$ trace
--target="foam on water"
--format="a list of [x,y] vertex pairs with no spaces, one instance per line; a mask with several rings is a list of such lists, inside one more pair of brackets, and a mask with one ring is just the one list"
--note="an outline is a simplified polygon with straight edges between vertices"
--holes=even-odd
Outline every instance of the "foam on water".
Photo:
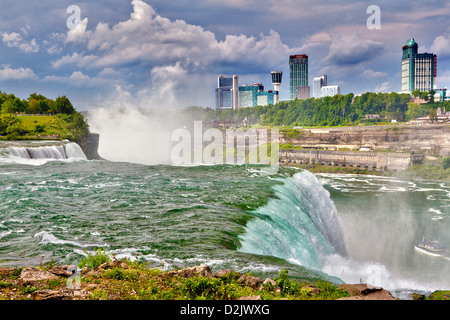
[[107,244],[90,244],[82,243],[77,241],[63,240],[58,238],[54,235],[51,233],[47,231],[43,231],[36,233],[34,236],[35,238],[39,238],[41,244],[45,244],[66,245],[64,244],[72,245],[78,247],[84,248],[93,247],[97,247],[110,246]]

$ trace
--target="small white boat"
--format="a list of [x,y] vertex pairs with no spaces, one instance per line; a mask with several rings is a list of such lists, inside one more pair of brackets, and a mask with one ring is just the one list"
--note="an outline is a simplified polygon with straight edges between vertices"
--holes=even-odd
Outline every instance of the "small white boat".
[[441,244],[436,241],[431,241],[427,240],[423,237],[422,241],[417,242],[416,241],[414,245],[415,249],[423,253],[425,253],[434,256],[443,256],[447,255],[447,250],[446,246]]

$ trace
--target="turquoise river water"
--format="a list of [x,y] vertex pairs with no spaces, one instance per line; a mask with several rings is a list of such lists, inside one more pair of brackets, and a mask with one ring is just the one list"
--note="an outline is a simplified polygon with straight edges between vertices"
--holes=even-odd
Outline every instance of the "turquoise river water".
[[410,292],[429,292],[439,289],[450,289],[449,259],[422,254],[414,250],[413,244],[424,237],[450,246],[450,185],[441,182],[397,180],[393,178],[357,175],[313,174],[299,169],[252,165],[226,165],[181,167],[165,165],[149,165],[108,161],[88,161],[77,145],[68,143],[63,147],[43,146],[33,150],[19,146],[0,149],[0,266],[24,266],[52,260],[57,263],[76,264],[88,253],[100,247],[119,258],[142,259],[154,266],[166,269],[208,263],[213,270],[232,269],[242,272],[250,271],[258,275],[276,276],[281,268],[288,268],[293,277],[326,277],[337,283],[353,283],[366,282],[386,288],[399,298],[407,299]]

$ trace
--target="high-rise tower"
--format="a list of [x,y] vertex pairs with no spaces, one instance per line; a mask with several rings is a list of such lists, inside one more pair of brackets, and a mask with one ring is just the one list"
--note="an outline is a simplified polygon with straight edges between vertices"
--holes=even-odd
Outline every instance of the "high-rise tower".
[[297,98],[301,99],[305,99],[310,98],[310,88],[308,84],[308,55],[304,54],[299,55],[291,55],[289,60],[290,70],[290,100]]
[[418,53],[418,45],[414,39],[409,39],[403,47],[402,63],[401,90],[406,93],[416,90],[427,92],[436,88],[437,64],[437,56],[432,53]]
[[272,79],[272,83],[274,86],[274,99],[273,103],[274,105],[278,103],[279,102],[279,98],[280,86],[282,82],[282,78],[283,72],[279,71],[272,71],[271,73]]
[[216,91],[216,109],[220,110],[229,109],[239,109],[239,94],[238,75],[234,75],[232,76],[218,76],[218,86],[215,91]]
[[321,75],[323,76],[313,78],[313,97],[316,98],[321,98],[322,96],[322,87],[327,86],[327,75]]

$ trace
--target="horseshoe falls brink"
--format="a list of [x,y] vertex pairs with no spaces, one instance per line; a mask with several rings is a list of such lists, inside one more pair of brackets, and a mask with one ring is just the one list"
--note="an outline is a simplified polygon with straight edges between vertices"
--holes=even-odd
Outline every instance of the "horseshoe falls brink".
[[270,200],[268,204],[255,210],[254,214],[256,218],[247,223],[247,232],[240,237],[242,245],[240,251],[254,253],[274,256],[282,258],[297,264],[319,270],[323,268],[322,261],[325,256],[335,254],[346,256],[346,250],[342,231],[335,206],[328,193],[322,186],[315,176],[305,170],[285,180],[283,185],[278,185],[274,187],[277,198]]
[[47,146],[41,150],[0,149],[0,267],[38,265],[42,259],[60,264],[76,264],[87,254],[100,247],[118,258],[142,259],[159,268],[170,269],[207,263],[213,270],[228,269],[271,277],[277,276],[281,269],[288,269],[291,276],[310,278],[326,277],[336,282],[358,283],[362,281],[381,286],[399,295],[410,290],[431,292],[435,289],[450,289],[449,260],[424,255],[414,251],[413,244],[424,236],[449,246],[450,211],[450,186],[446,183],[402,181],[384,177],[313,174],[298,169],[257,165],[225,165],[180,167],[167,165],[149,165],[102,160],[88,161],[74,145],[66,145],[64,149]]

